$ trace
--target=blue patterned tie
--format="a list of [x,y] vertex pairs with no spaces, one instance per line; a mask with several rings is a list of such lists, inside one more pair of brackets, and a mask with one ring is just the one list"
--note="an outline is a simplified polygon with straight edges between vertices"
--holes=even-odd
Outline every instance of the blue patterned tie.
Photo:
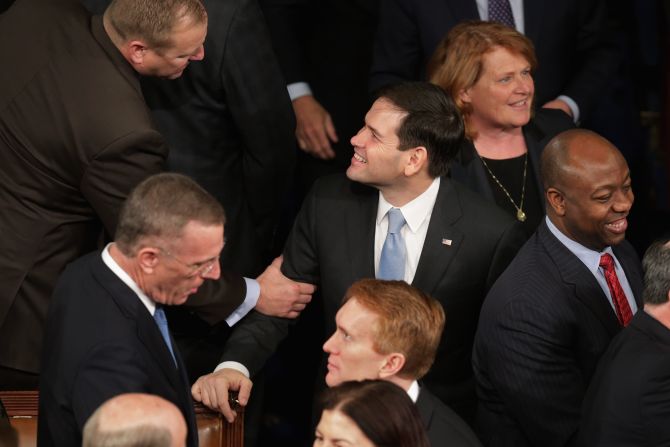
[[172,357],[176,367],[177,364],[172,345],[169,332],[167,319],[164,311],[161,306],[156,306],[155,312],[153,316],[156,323],[157,324],[165,342],[172,356]]
[[402,228],[406,222],[400,209],[396,208],[391,208],[388,212],[388,233],[383,246],[377,275],[378,279],[393,280],[404,280],[406,252],[406,247],[401,232]]
[[510,27],[515,28],[515,24],[509,0],[488,0],[488,17],[489,21],[497,22],[506,25]]

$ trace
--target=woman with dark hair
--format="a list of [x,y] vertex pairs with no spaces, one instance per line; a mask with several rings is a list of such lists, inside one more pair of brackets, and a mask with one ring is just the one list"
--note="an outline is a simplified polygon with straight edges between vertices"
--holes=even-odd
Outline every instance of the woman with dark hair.
[[538,63],[531,41],[514,29],[494,22],[471,21],[456,25],[439,44],[429,64],[428,75],[431,82],[443,88],[452,98],[464,117],[467,139],[451,165],[451,177],[463,183],[508,211],[521,222],[529,236],[534,232],[544,215],[544,197],[539,171],[540,154],[546,143],[555,135],[575,126],[569,116],[561,110],[543,108],[533,112],[534,84],[532,73]]
[[359,382],[345,382],[337,386],[325,390],[321,399],[323,411],[316,432],[314,447],[325,447],[347,445],[362,447],[430,447],[429,442],[416,407],[406,392],[391,382],[376,380],[366,380]]

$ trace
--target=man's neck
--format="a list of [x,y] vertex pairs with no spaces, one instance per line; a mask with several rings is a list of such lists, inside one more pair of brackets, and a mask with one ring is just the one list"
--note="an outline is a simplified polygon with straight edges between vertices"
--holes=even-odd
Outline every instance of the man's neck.
[[426,191],[431,185],[435,179],[426,175],[421,177],[414,178],[400,185],[396,185],[378,188],[386,201],[395,207],[400,208],[418,197]]
[[666,327],[670,330],[670,301],[662,304],[656,305],[649,304],[645,304],[644,309],[647,313]]
[[400,387],[407,392],[408,390],[409,392],[410,387],[415,380],[416,379],[407,379],[401,378],[396,375],[393,376],[386,379],[388,381],[395,384]]

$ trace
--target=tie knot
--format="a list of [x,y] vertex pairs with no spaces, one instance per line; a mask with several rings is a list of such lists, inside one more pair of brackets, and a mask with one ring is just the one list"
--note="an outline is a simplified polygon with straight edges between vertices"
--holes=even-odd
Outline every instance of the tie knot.
[[610,254],[606,253],[601,256],[599,265],[606,271],[610,271],[614,270],[614,260],[613,258]]
[[166,316],[164,310],[162,306],[157,305],[153,316],[155,321],[160,324],[164,324],[167,325],[167,321]]
[[394,234],[399,232],[406,222],[402,213],[399,208],[391,208],[388,212],[388,219],[389,223],[388,232]]

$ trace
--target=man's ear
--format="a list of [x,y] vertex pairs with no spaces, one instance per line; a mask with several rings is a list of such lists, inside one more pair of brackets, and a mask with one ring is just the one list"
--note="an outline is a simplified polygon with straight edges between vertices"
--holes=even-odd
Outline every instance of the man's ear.
[[427,149],[423,146],[419,146],[414,148],[406,150],[410,155],[405,168],[405,176],[411,176],[421,171],[429,162]]
[[139,40],[133,40],[126,43],[125,46],[126,58],[134,65],[143,65],[145,55],[148,50],[148,46],[143,42]]
[[545,194],[547,203],[551,208],[556,215],[561,216],[565,216],[565,197],[561,191],[553,187],[551,187],[546,190]]
[[151,247],[144,247],[137,252],[136,257],[138,261],[139,267],[147,274],[152,274],[159,262],[158,254],[159,250],[155,248]]
[[387,354],[385,362],[382,367],[379,373],[379,379],[385,379],[397,375],[398,372],[401,371],[404,366],[405,362],[405,356],[401,353],[392,353],[388,355]]

